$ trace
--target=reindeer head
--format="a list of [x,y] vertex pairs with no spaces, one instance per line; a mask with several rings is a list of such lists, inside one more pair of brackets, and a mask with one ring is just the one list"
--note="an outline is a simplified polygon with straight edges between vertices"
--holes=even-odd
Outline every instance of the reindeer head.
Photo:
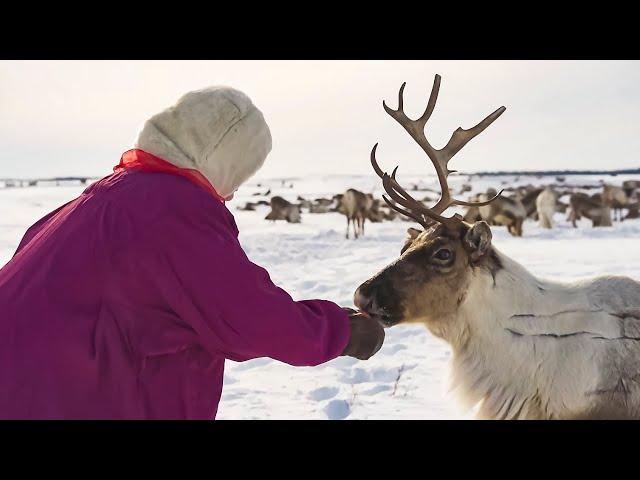
[[405,84],[400,88],[398,110],[393,110],[383,103],[386,112],[400,123],[425,152],[435,167],[442,193],[436,205],[429,208],[409,195],[396,180],[397,166],[390,176],[379,168],[375,155],[377,144],[372,149],[371,162],[375,172],[382,179],[383,187],[393,202],[383,195],[384,201],[393,209],[413,219],[424,227],[424,232],[411,228],[399,258],[363,284],[355,291],[354,304],[362,311],[376,318],[387,327],[402,322],[425,322],[432,327],[453,315],[464,298],[469,283],[476,268],[488,268],[493,274],[500,263],[491,248],[491,230],[485,222],[466,223],[458,213],[449,218],[442,215],[447,208],[454,205],[477,206],[486,205],[498,198],[502,192],[485,202],[466,202],[452,198],[447,182],[447,176],[454,171],[448,169],[448,162],[464,145],[481,132],[505,111],[505,107],[500,107],[473,128],[466,130],[458,128],[444,148],[436,151],[425,138],[424,127],[434,108],[440,84],[440,76],[436,75],[431,94],[424,114],[417,120],[410,120],[403,111],[403,92]]

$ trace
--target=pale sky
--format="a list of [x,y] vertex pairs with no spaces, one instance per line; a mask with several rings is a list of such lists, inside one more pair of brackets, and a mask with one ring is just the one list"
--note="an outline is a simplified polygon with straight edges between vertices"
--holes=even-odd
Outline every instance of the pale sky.
[[451,167],[461,171],[529,169],[610,169],[640,167],[640,62],[636,61],[0,61],[0,177],[39,177],[73,175],[106,175],[133,143],[139,128],[147,117],[172,104],[187,91],[217,84],[232,86],[246,92],[263,112],[273,135],[273,149],[259,177],[314,175],[325,173],[370,174],[369,153],[374,143],[379,142],[378,159],[386,171],[400,163],[400,172],[433,174],[419,147],[381,107],[384,98],[391,107],[397,107],[397,91],[405,80],[405,111],[414,118],[423,113],[436,72],[443,76],[438,102],[425,131],[436,149],[443,146],[457,127],[469,128],[502,104],[508,108],[499,119],[455,156]]

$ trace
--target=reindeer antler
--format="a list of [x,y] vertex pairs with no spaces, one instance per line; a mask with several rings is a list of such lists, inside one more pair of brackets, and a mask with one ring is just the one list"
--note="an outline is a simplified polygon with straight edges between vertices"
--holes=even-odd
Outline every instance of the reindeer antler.
[[462,217],[457,214],[451,217],[443,217],[441,214],[452,205],[471,206],[484,206],[493,201],[501,195],[502,189],[497,195],[485,202],[467,202],[452,198],[450,192],[447,181],[448,175],[456,171],[448,169],[448,163],[455,154],[459,151],[472,139],[484,130],[492,123],[507,109],[503,105],[475,126],[466,130],[460,127],[454,131],[448,143],[440,150],[434,149],[426,138],[424,128],[433,111],[436,103],[441,81],[441,76],[436,73],[433,86],[425,112],[417,120],[412,120],[403,111],[403,92],[407,82],[402,84],[399,91],[398,108],[394,111],[383,102],[383,106],[386,112],[400,124],[420,146],[427,155],[435,167],[441,189],[441,196],[437,203],[431,208],[427,208],[419,201],[410,196],[397,182],[395,176],[398,167],[395,168],[391,176],[381,170],[375,157],[377,143],[371,151],[371,162],[375,172],[382,179],[384,189],[393,200],[407,209],[402,209],[393,204],[383,195],[385,202],[393,209],[417,221],[426,228],[432,225],[434,221],[450,226],[458,225],[462,221]]

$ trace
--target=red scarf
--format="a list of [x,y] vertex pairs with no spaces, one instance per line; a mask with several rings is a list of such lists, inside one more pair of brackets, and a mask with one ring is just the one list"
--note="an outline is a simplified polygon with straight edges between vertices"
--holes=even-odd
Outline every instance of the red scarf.
[[122,156],[119,164],[113,168],[114,174],[127,169],[137,169],[148,172],[154,172],[169,173],[181,176],[194,183],[204,189],[217,199],[223,203],[225,202],[224,198],[219,195],[209,181],[198,171],[194,169],[182,168],[176,166],[162,159],[140,149],[132,149],[125,152]]

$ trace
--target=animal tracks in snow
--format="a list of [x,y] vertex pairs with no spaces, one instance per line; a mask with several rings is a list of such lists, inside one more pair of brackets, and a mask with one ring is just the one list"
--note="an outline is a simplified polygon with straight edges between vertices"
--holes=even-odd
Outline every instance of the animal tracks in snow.
[[345,400],[333,400],[328,403],[324,409],[324,410],[329,420],[339,420],[346,419],[351,412],[350,404]]
[[316,401],[321,401],[329,399],[335,397],[339,391],[339,388],[335,387],[320,387],[309,392],[308,396],[311,400]]

